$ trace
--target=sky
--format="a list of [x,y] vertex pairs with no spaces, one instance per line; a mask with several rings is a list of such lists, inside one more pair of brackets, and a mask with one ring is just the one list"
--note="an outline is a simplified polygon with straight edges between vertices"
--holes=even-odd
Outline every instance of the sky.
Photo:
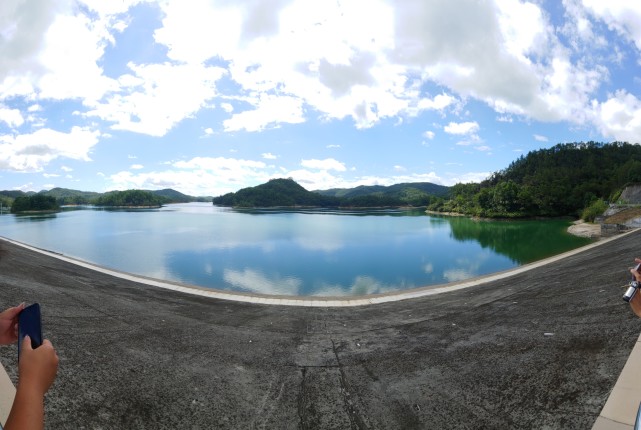
[[145,0],[1,0],[0,5],[0,190],[40,191],[58,187],[87,191],[171,188],[193,196],[216,196],[279,178],[292,178],[308,190],[418,182],[448,185],[481,181],[528,152],[566,142],[641,142],[641,2],[623,0]]

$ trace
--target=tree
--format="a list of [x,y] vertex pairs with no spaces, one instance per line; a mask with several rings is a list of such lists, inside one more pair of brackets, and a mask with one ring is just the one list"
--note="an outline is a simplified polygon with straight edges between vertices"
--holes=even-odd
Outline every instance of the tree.
[[16,213],[32,211],[54,211],[59,209],[59,206],[55,198],[51,196],[46,196],[40,193],[35,195],[17,197],[14,201],[11,207],[11,212]]

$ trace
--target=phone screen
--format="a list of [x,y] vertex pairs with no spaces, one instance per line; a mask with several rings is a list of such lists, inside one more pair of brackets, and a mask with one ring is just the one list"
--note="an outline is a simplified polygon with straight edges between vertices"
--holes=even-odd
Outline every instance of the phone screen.
[[19,317],[18,332],[19,330],[18,341],[18,360],[24,336],[29,335],[31,340],[31,345],[34,349],[38,347],[42,344],[41,319],[40,312],[40,307],[38,302],[26,307],[20,312]]

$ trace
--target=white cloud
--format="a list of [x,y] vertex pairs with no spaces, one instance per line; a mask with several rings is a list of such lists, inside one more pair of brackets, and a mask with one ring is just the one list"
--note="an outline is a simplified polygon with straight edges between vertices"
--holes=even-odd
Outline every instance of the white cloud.
[[608,0],[607,2],[596,0],[582,0],[583,4],[590,13],[602,20],[612,29],[635,44],[637,49],[641,50],[641,4],[637,2],[622,0]]
[[545,136],[537,134],[534,134],[533,136],[536,141],[543,142],[548,142],[548,138]]
[[474,121],[475,122],[467,122],[459,123],[451,122],[446,126],[444,127],[444,131],[449,134],[460,135],[471,135],[476,133],[479,129],[478,123]]
[[129,171],[122,171],[109,176],[106,189],[130,189],[134,188],[153,189],[172,188],[190,195],[201,196],[210,195],[215,196],[237,191],[242,188],[253,186],[266,182],[272,177],[269,168],[264,162],[229,158],[196,157],[189,160],[175,162],[171,164],[168,170],[160,171],[134,173]]
[[275,155],[270,153],[263,153],[262,156],[265,159],[269,159],[271,160],[279,158]]
[[[183,120],[208,107],[221,92],[219,79],[224,75],[241,91],[225,95],[220,107],[232,116],[223,123],[225,131],[259,131],[286,123],[302,123],[312,111],[327,120],[351,117],[358,128],[370,127],[386,118],[417,114],[426,109],[442,111],[470,98],[484,101],[502,115],[520,115],[546,121],[565,120],[582,123],[592,119],[582,114],[593,94],[609,73],[601,66],[577,62],[556,35],[548,14],[536,3],[517,0],[491,1],[461,0],[457,3],[410,0],[391,4],[381,0],[356,0],[346,3],[273,0],[219,3],[195,0],[186,8],[184,2],[173,0],[158,2],[163,18],[153,35],[157,46],[167,48],[168,60],[162,63],[128,64],[131,72],[114,79],[106,77],[102,68],[106,48],[116,42],[115,36],[131,24],[121,14],[142,0],[110,2],[82,0],[92,14],[65,1],[33,0],[28,9],[15,1],[1,4],[0,33],[7,42],[0,49],[0,99],[15,95],[81,100],[89,109],[86,115],[113,123],[113,128],[161,137]],[[585,9],[620,33],[641,45],[640,7],[621,0],[606,2],[584,0]],[[568,15],[576,18],[576,31],[594,32],[577,0],[564,0]],[[425,84],[437,84],[443,91],[431,99],[422,89]],[[212,59],[223,67],[204,66]],[[368,20],[361,19],[366,8]]]
[[347,170],[344,164],[332,158],[326,158],[328,159],[321,160],[315,159],[301,160],[301,166],[312,169],[324,170],[326,171],[333,170],[342,172]]
[[130,166],[130,168],[135,170],[139,170],[144,168],[144,166],[140,164],[134,164]]
[[229,119],[224,121],[223,124],[226,131],[233,131],[244,130],[252,132],[257,131],[261,131],[270,126],[277,126],[281,123],[289,123],[296,124],[304,121],[302,105],[302,100],[294,97],[266,95],[263,95],[250,101],[256,108],[252,110],[248,110],[235,114]]
[[451,186],[457,183],[479,183],[490,177],[492,172],[469,172],[467,173],[451,175],[444,181],[443,185]]
[[21,126],[24,122],[24,119],[21,113],[18,109],[12,109],[0,106],[0,121],[5,123],[12,128]]
[[613,138],[619,141],[626,141],[632,143],[641,143],[641,101],[635,96],[625,91],[620,91],[610,96],[607,101],[601,103],[593,101],[593,110],[596,117],[597,124],[602,134]]
[[436,134],[432,131],[425,131],[422,136],[430,140],[434,139],[435,135]]
[[73,127],[69,133],[65,133],[49,129],[40,129],[30,134],[10,135],[0,135],[0,169],[4,169],[25,172],[35,172],[42,171],[45,166],[54,159],[63,158],[86,161],[90,161],[89,152],[98,142],[99,132],[77,127]]
[[124,75],[119,78],[119,90],[108,95],[106,101],[92,104],[93,109],[87,112],[85,116],[98,118],[113,123],[112,128],[118,130],[125,130],[157,136],[164,136],[168,131],[185,118],[193,115],[206,105],[216,94],[215,83],[224,73],[223,69],[209,66],[184,64],[180,65],[167,64],[139,65],[130,63],[129,67],[133,74]]
[[433,110],[437,110],[441,111],[450,106],[456,103],[456,98],[446,94],[440,94],[432,99],[421,99],[418,103],[418,108],[421,110],[428,109]]

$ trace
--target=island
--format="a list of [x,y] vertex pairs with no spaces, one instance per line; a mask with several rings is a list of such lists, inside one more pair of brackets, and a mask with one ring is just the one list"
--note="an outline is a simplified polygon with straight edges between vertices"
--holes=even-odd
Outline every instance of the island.
[[103,194],[95,200],[94,205],[99,206],[119,209],[144,208],[142,209],[153,208],[159,208],[165,203],[167,203],[167,199],[144,190],[127,190],[125,191],[114,191]]
[[54,197],[38,194],[27,196],[16,197],[11,205],[11,213],[17,214],[34,213],[49,213],[58,211],[60,207]]

